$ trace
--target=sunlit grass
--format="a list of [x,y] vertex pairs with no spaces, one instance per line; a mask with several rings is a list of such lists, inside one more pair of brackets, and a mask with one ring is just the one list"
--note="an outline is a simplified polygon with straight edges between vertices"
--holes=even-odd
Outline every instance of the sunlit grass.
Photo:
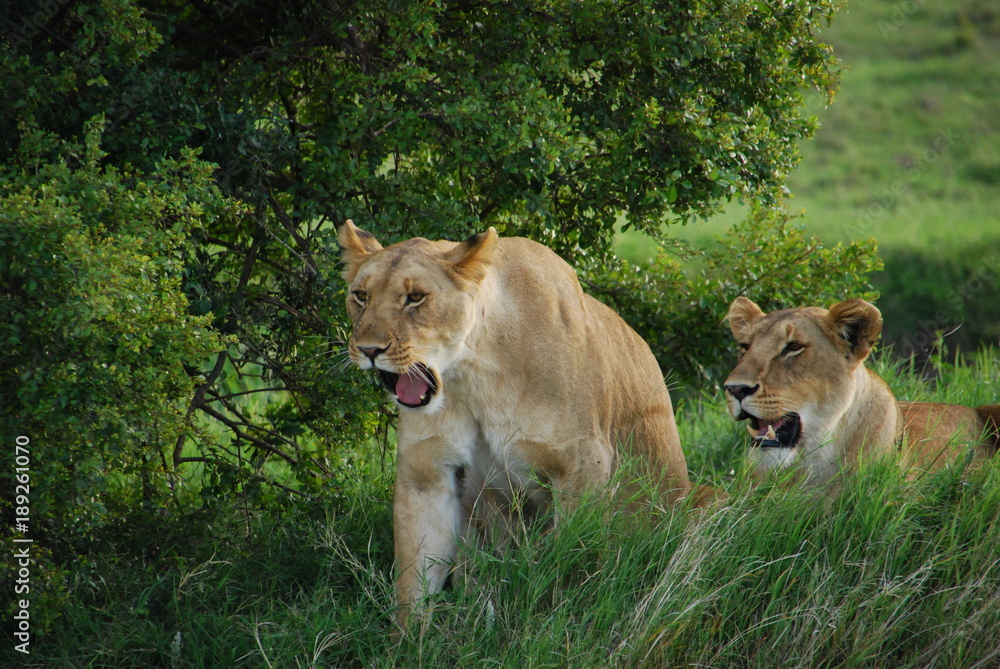
[[[996,122],[996,100],[1000,98],[1000,19],[979,0],[953,0],[934,3],[849,2],[822,36],[832,44],[844,67],[841,89],[832,105],[824,108],[817,97],[808,96],[805,113],[816,116],[822,124],[815,137],[801,144],[802,161],[787,181],[793,197],[784,204],[791,213],[804,212],[799,223],[829,244],[874,237],[889,261],[897,249],[917,251],[931,257],[954,257],[958,264],[965,249],[991,245],[1000,248],[997,204],[1000,200],[1000,162],[996,161],[1000,127]],[[670,227],[666,233],[699,246],[707,245],[746,215],[744,207],[732,202],[725,213],[703,223]],[[636,232],[620,234],[617,251],[632,262],[647,260],[658,250],[652,241]]]
[[[842,667],[992,667],[1000,660],[1000,648],[990,631],[1000,627],[1000,462],[992,461],[976,471],[955,467],[910,482],[888,462],[867,463],[834,494],[816,494],[779,480],[753,489],[740,469],[746,434],[728,415],[719,391],[684,395],[677,407],[679,430],[694,478],[727,490],[729,501],[701,513],[654,503],[627,514],[607,500],[591,499],[552,531],[526,526],[520,545],[505,552],[466,548],[470,574],[433,599],[430,615],[416,621],[400,645],[391,644],[393,597],[391,518],[392,461],[372,458],[345,480],[338,496],[291,513],[240,508],[196,536],[164,535],[145,561],[126,556],[77,570],[70,585],[70,602],[60,626],[33,644],[29,666],[297,667],[582,666]],[[991,349],[956,367],[937,359],[929,370],[882,351],[872,363],[902,398],[975,404],[995,401],[1000,351]]]

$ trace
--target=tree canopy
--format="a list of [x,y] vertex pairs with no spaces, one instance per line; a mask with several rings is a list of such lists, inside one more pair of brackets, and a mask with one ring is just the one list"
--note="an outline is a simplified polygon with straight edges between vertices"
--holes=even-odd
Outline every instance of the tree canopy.
[[[55,541],[69,555],[82,545],[58,526],[70,517],[84,518],[78,533],[91,541],[119,515],[233,496],[269,504],[326,490],[350,461],[345,456],[387,425],[379,394],[361,375],[342,373],[343,290],[337,267],[335,228],[348,217],[388,242],[412,236],[459,239],[492,224],[504,235],[525,235],[547,244],[579,268],[588,288],[613,305],[652,343],[666,373],[685,380],[711,377],[724,336],[718,325],[726,301],[753,286],[762,305],[835,294],[862,286],[874,262],[869,247],[825,248],[804,238],[774,209],[797,158],[797,143],[812,134],[816,121],[802,116],[802,95],[809,87],[833,96],[837,64],[815,31],[833,16],[832,0],[753,0],[449,2],[233,0],[213,2],[169,0],[45,0],[6,7],[2,20],[0,143],[1,384],[7,433],[30,433],[52,484],[38,495]],[[758,215],[695,271],[666,256],[652,268],[629,268],[613,258],[614,234],[624,226],[662,237],[663,226],[710,215],[735,198],[756,204]]]

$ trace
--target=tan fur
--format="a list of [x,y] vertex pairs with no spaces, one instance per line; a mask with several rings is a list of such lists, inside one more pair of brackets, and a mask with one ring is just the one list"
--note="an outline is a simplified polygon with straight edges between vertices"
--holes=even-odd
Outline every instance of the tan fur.
[[[725,382],[729,411],[737,421],[753,416],[762,424],[793,414],[800,416],[800,439],[791,447],[760,439],[752,447],[749,458],[758,478],[777,468],[794,467],[809,484],[825,484],[841,470],[853,467],[860,458],[895,452],[898,445],[904,443],[903,463],[912,469],[936,469],[965,453],[969,444],[980,444],[976,454],[987,455],[996,449],[996,423],[986,422],[991,416],[1000,415],[1000,407],[971,408],[945,404],[898,402],[885,382],[863,364],[882,329],[882,319],[878,309],[861,299],[850,299],[826,309],[811,307],[784,310],[765,315],[751,300],[740,296],[732,304],[726,319],[741,349],[740,360]],[[783,446],[761,446],[769,442]]]
[[572,508],[584,492],[601,490],[615,471],[621,447],[637,457],[676,499],[691,489],[669,398],[660,370],[647,344],[610,309],[582,291],[574,270],[546,247],[522,238],[499,238],[493,228],[462,243],[414,238],[385,248],[349,221],[340,230],[353,331],[347,346],[352,360],[363,369],[377,368],[397,374],[422,367],[438,388],[425,407],[403,405],[397,392],[391,391],[400,408],[397,451],[398,472],[393,504],[399,626],[404,627],[415,600],[439,590],[452,566],[460,539],[503,535],[513,511],[541,512],[552,503],[551,490],[557,491],[560,512]]
[[1000,413],[1000,406],[986,406],[975,409],[960,405],[924,402],[897,402],[902,414],[902,422],[905,441],[904,462],[911,467],[923,470],[933,470],[964,457],[971,445],[976,445],[974,456],[980,459],[994,454],[997,446],[997,428],[988,422],[992,416]]

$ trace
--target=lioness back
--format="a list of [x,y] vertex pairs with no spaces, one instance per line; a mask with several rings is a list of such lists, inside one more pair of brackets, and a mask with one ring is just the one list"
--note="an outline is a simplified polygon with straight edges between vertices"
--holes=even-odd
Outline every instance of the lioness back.
[[531,346],[521,355],[510,352],[526,365],[541,370],[533,382],[544,388],[552,378],[558,378],[557,388],[547,388],[546,393],[567,394],[566,402],[579,393],[588,393],[598,412],[601,430],[636,455],[652,459],[673,478],[683,482],[687,477],[670,398],[657,362],[648,345],[616,312],[583,291],[574,270],[548,247],[524,238],[500,238],[496,267],[503,292],[516,297],[515,301],[523,306],[518,315],[528,339],[546,343],[541,346]]
[[904,454],[905,460],[910,466],[932,471],[961,458],[969,451],[969,446],[974,445],[972,455],[977,459],[993,456],[997,447],[997,431],[994,413],[1000,406],[986,406],[975,409],[961,405],[925,402],[899,402],[903,423],[905,446]]

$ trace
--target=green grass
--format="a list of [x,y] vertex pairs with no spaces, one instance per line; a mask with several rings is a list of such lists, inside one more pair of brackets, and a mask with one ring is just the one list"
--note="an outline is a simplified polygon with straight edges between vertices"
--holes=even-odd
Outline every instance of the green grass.
[[[343,494],[300,506],[294,513],[230,508],[194,536],[178,518],[143,556],[125,547],[118,557],[74,571],[67,605],[57,625],[34,638],[28,658],[0,650],[2,666],[67,667],[564,667],[568,666],[857,667],[995,667],[1000,660],[1000,462],[992,461],[978,471],[951,470],[910,483],[884,464],[872,464],[849,480],[832,500],[780,484],[751,489],[741,471],[742,429],[729,419],[719,392],[685,398],[676,412],[693,477],[728,490],[730,503],[697,517],[685,510],[624,514],[603,502],[587,504],[552,533],[529,529],[522,545],[500,558],[488,551],[469,552],[474,581],[460,581],[434,599],[433,615],[414,625],[401,645],[389,642],[392,605],[391,460],[359,468]],[[978,404],[999,399],[1000,350],[990,349],[957,367],[937,359],[929,370],[884,353],[873,363],[901,398]]]
[[[844,65],[841,89],[832,105],[824,107],[816,96],[808,98],[806,113],[817,117],[822,125],[814,138],[801,144],[801,165],[787,180],[793,197],[784,204],[790,211],[804,214],[799,222],[827,243],[876,238],[886,269],[874,278],[886,324],[886,339],[900,351],[926,353],[936,332],[962,328],[947,341],[953,349],[972,350],[981,342],[998,343],[1000,335],[1000,231],[1000,79],[1000,14],[988,0],[947,0],[915,3],[851,0],[822,34]],[[668,234],[703,248],[746,215],[745,209],[735,203],[722,215],[701,224],[668,228]],[[657,249],[652,240],[634,232],[620,235],[617,252],[634,263],[650,259]]]
[[[832,45],[843,66],[841,89],[832,105],[825,108],[817,95],[808,97],[805,113],[816,116],[822,125],[814,138],[801,144],[802,163],[787,181],[793,196],[787,207],[795,212],[804,210],[806,227],[830,243],[874,235],[885,246],[909,245],[929,250],[931,246],[960,248],[969,243],[1000,239],[996,208],[1000,198],[1000,107],[1000,15],[984,0],[950,0],[917,4],[920,8],[899,21],[901,2],[850,1],[821,36]],[[734,204],[728,213],[701,225],[670,228],[670,235],[705,244],[743,217],[743,209]],[[623,236],[619,249],[632,260],[647,257],[649,241],[632,232]]]

